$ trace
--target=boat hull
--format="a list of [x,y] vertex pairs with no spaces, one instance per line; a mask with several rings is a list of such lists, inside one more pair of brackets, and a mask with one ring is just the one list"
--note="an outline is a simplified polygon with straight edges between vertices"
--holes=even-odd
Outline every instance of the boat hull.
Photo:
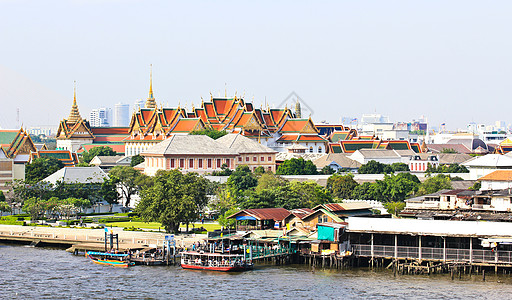
[[195,265],[181,264],[182,269],[202,270],[216,271],[223,272],[240,272],[252,269],[248,267],[236,266],[203,266]]
[[108,265],[113,267],[126,268],[127,268],[134,265],[134,263],[133,262],[129,262],[116,260],[102,259],[95,257],[91,255],[88,255],[88,256],[94,263],[102,265]]

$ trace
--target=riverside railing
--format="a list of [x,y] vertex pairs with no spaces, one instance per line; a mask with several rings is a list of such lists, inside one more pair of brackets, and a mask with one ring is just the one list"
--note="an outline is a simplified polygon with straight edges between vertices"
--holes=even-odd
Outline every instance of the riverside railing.
[[410,259],[423,259],[444,261],[478,263],[512,263],[512,251],[494,250],[483,250],[463,249],[445,248],[415,247],[399,246],[375,245],[354,244],[352,247],[353,252],[355,256],[389,258]]

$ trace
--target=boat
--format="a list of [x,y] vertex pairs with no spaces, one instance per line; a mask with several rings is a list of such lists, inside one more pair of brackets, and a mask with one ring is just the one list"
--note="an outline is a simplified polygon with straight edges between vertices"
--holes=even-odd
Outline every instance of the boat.
[[253,263],[245,259],[244,255],[236,254],[226,254],[191,251],[186,251],[181,253],[181,267],[184,269],[203,270],[207,270],[225,272],[236,272],[245,271],[253,269]]
[[127,268],[136,264],[128,259],[129,254],[119,254],[104,252],[92,252],[88,251],[85,255],[93,261],[94,263],[104,265],[109,265],[115,267]]

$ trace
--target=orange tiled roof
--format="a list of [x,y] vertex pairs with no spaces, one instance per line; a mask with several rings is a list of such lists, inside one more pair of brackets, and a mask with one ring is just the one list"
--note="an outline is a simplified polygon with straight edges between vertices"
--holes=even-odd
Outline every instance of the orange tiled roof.
[[477,180],[481,181],[512,181],[512,170],[497,170],[493,172],[482,177]]

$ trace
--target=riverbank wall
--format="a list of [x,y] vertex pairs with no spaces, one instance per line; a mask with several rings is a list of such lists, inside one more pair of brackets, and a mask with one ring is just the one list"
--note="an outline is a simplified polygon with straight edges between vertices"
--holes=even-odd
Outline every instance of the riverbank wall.
[[[99,251],[104,250],[105,244],[105,229],[88,229],[68,228],[48,227],[30,226],[8,225],[0,225],[0,242],[4,242],[24,244],[30,244],[36,246],[53,246],[66,248],[71,252]],[[123,231],[122,228],[108,228],[112,233],[118,234],[119,250],[124,251],[129,249],[133,250],[151,248],[159,248],[163,247],[167,233],[130,231]],[[207,235],[196,234],[184,235],[175,235],[176,246],[183,248],[188,247],[194,243],[205,238]]]

